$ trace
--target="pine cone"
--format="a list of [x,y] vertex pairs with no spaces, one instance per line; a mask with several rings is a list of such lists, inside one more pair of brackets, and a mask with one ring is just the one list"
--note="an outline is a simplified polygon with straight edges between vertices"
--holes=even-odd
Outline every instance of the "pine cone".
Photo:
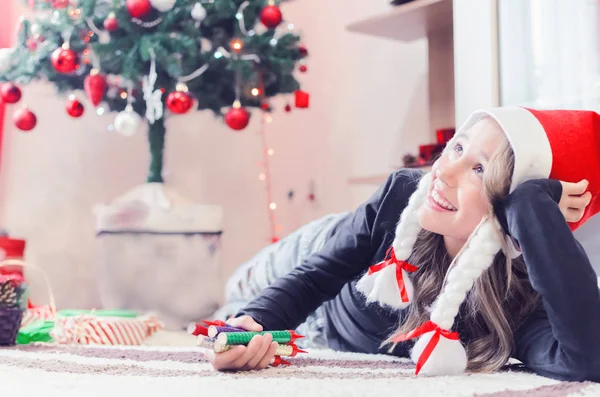
[[16,305],[17,301],[17,295],[15,287],[13,286],[11,282],[0,283],[0,307],[11,307]]

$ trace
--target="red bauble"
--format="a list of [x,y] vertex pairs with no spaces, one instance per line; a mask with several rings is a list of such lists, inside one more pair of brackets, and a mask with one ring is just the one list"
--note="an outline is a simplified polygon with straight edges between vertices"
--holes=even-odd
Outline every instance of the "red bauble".
[[19,87],[12,83],[6,83],[1,86],[0,91],[0,95],[4,103],[12,104],[16,103],[20,100],[22,95],[21,91]]
[[77,99],[73,99],[68,101],[66,107],[67,113],[71,116],[75,118],[77,118],[83,115],[84,111],[84,107],[82,103],[78,100]]
[[104,20],[103,25],[104,27],[107,31],[112,32],[116,31],[119,27],[118,22],[113,12]]
[[302,45],[298,47],[300,57],[307,57],[308,55],[308,51],[306,47]]
[[60,73],[71,73],[75,71],[78,67],[76,54],[71,50],[60,47],[53,52],[51,56],[51,60],[52,64],[56,70]]
[[193,98],[185,92],[181,91],[172,92],[167,96],[166,103],[167,108],[172,112],[178,114],[183,114],[189,111],[193,105]]
[[66,8],[69,4],[70,3],[69,0],[52,0],[51,5],[53,8],[57,9],[61,9]]
[[38,46],[38,40],[30,37],[26,41],[26,45],[29,51],[32,52],[36,50]]
[[128,11],[131,16],[135,18],[140,18],[145,16],[151,12],[152,8],[151,4],[149,0],[126,0],[126,6]]
[[292,108],[289,104],[286,104],[284,109],[286,113],[287,112],[291,112]]
[[30,131],[35,127],[37,123],[37,119],[35,115],[31,111],[26,108],[21,108],[16,111],[13,115],[13,122],[17,128],[23,131]]
[[86,95],[93,105],[97,107],[104,97],[107,88],[107,84],[105,78],[94,70],[84,79],[84,88]]
[[262,9],[260,16],[261,21],[266,27],[270,29],[274,29],[282,22],[283,18],[282,14],[279,8],[275,5],[268,5]]
[[301,90],[297,90],[295,93],[295,106],[298,108],[308,108],[309,106],[309,101],[310,97],[309,93]]
[[307,72],[307,66],[305,65],[301,65],[299,68],[300,72],[304,73]]
[[225,116],[225,121],[228,126],[234,130],[238,131],[246,128],[249,123],[250,118],[250,114],[245,108],[241,107],[234,107],[229,110]]

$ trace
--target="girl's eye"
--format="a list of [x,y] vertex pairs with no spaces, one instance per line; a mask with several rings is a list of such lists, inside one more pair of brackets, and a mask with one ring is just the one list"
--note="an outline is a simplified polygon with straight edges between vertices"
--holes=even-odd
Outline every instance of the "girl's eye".
[[456,144],[454,148],[455,152],[456,152],[460,154],[462,153],[463,149],[462,145],[458,144]]
[[478,164],[473,169],[477,175],[482,175],[484,171],[484,169],[482,165]]

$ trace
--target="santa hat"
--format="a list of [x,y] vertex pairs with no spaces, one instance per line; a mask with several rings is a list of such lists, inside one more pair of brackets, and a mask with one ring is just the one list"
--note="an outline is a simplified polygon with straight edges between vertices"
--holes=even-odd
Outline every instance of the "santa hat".
[[[515,156],[513,175],[510,192],[522,183],[531,179],[548,178],[571,182],[587,179],[592,198],[580,221],[568,225],[574,231],[600,210],[600,116],[596,112],[575,110],[535,110],[518,107],[505,107],[478,111],[472,114],[458,131],[456,136],[484,118],[490,117],[497,121],[507,137]],[[467,355],[456,333],[451,331],[460,307],[474,282],[492,263],[496,254],[501,250],[503,235],[500,226],[495,219],[484,218],[474,231],[451,267],[442,291],[435,303],[428,322],[407,334],[395,337],[393,341],[398,342],[420,337],[412,350],[412,357],[417,365],[417,372],[438,375],[463,373],[467,365]],[[406,262],[411,254],[420,229],[416,213],[428,194],[432,178],[430,172],[423,177],[402,214],[396,229],[394,241],[384,261],[369,268],[368,272],[357,282],[357,289],[365,295],[368,302],[377,302],[381,305],[399,309],[409,305],[413,296],[413,288],[406,273],[417,271],[416,267]],[[454,138],[447,145],[454,145]]]

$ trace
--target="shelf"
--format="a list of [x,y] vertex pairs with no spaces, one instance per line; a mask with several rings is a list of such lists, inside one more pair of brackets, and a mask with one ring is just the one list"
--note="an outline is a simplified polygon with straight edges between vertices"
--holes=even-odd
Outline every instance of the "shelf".
[[390,10],[382,14],[378,15],[355,22],[347,26],[348,30],[354,32],[400,41],[411,41],[426,37],[440,30],[446,30],[453,25],[453,9],[452,0],[416,0],[399,6],[391,6]]
[[[349,179],[348,183],[352,185],[381,185],[386,181],[389,176],[391,172],[390,173],[374,175],[361,177],[354,177]],[[427,165],[423,166],[406,166],[402,168],[409,168],[420,169],[426,172],[431,171],[431,165]]]

